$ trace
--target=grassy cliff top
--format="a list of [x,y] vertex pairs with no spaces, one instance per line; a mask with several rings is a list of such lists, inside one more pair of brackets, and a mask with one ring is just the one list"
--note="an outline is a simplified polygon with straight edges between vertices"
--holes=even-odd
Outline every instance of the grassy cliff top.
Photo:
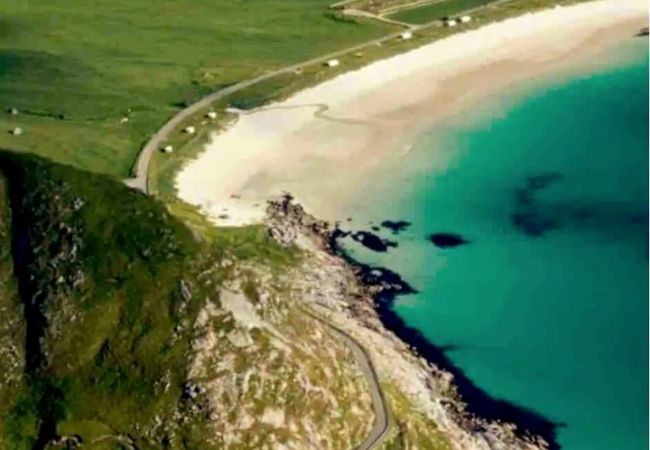
[[263,230],[255,228],[219,233],[207,238],[189,230],[161,204],[106,178],[31,157],[2,153],[0,157],[0,277],[4,285],[0,293],[0,374],[0,449],[45,448],[57,435],[95,443],[94,448],[161,448],[161,443],[170,448],[209,448],[204,440],[207,418],[185,410],[184,396],[195,318],[207,300],[218,302],[220,284],[231,275],[232,266],[223,261],[255,262],[275,268],[293,261],[297,255],[291,250],[283,249],[268,239]]

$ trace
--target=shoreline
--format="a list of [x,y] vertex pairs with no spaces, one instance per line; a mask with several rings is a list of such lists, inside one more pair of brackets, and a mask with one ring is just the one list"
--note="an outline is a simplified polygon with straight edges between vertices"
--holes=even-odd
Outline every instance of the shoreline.
[[[408,393],[413,404],[443,428],[461,448],[493,448],[493,443],[519,449],[559,449],[555,434],[559,425],[538,413],[494,397],[477,387],[445,354],[445,350],[427,341],[418,330],[411,328],[390,309],[396,296],[413,289],[392,271],[362,264],[341,251],[336,242],[337,231],[315,217],[324,218],[331,224],[343,218],[336,215],[349,193],[363,188],[368,173],[378,169],[405,136],[436,121],[449,119],[478,101],[522,81],[576,66],[576,60],[586,60],[605,45],[635,36],[646,22],[647,9],[639,0],[621,6],[614,0],[600,1],[526,15],[452,37],[342,75],[269,106],[240,113],[239,121],[224,133],[214,135],[205,152],[181,171],[175,181],[180,199],[199,207],[215,224],[224,226],[265,223],[272,237],[284,244],[295,244],[312,252],[315,264],[292,278],[305,285],[305,301],[364,345],[383,376],[398,380],[403,369],[401,391]],[[484,35],[492,35],[495,55],[478,64],[460,61],[453,43]],[[448,54],[443,69],[433,64],[418,66],[423,53],[440,51],[439,46]],[[513,48],[498,49],[513,22],[523,36]],[[285,194],[289,191],[315,218],[296,205],[292,206]],[[382,68],[403,64],[391,76],[381,75]],[[549,46],[546,33],[561,33]],[[620,6],[626,12],[619,17],[611,12]],[[558,48],[571,37],[572,48]],[[532,37],[523,29],[534,23]],[[401,358],[400,369],[394,369],[395,357]],[[415,67],[403,62],[408,57]],[[392,154],[391,162],[400,163]],[[389,350],[379,348],[385,343]]]
[[319,217],[335,221],[350,192],[366,189],[363,177],[389,164],[400,164],[395,155],[417,131],[441,120],[456,119],[458,114],[488,96],[502,92],[518,83],[575,67],[578,63],[593,64],[594,54],[605,45],[634,37],[646,22],[647,10],[642,0],[633,0],[624,4],[613,0],[598,1],[546,10],[509,19],[455,35],[341,75],[314,87],[300,91],[286,100],[240,114],[239,120],[224,132],[213,135],[204,152],[182,169],[175,180],[179,199],[199,207],[216,225],[233,226],[262,222],[266,201],[290,192]]
[[295,245],[308,255],[305,264],[290,278],[304,280],[299,288],[302,292],[303,302],[337,327],[349,334],[363,346],[376,367],[380,380],[393,382],[401,378],[404,383],[400,388],[409,397],[415,409],[426,415],[445,430],[452,441],[464,448],[488,449],[501,448],[528,450],[559,450],[556,435],[558,424],[533,411],[494,397],[476,386],[445,354],[445,350],[427,341],[421,333],[405,324],[390,307],[397,296],[416,291],[396,273],[384,268],[365,264],[355,260],[340,247],[338,240],[344,233],[337,226],[315,218],[288,194],[277,200],[268,202],[265,223],[269,236],[282,245]]

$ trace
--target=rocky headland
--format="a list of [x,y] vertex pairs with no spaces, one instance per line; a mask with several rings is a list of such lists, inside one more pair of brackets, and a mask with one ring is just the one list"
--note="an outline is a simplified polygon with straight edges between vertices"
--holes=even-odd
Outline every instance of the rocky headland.
[[455,449],[554,449],[554,424],[532,412],[492,398],[474,386],[444,355],[444,351],[429,344],[414,330],[408,328],[390,309],[390,303],[396,295],[416,292],[413,288],[397,274],[385,268],[373,267],[355,261],[339,247],[337,240],[346,234],[335,225],[319,220],[305,211],[289,194],[268,204],[266,223],[270,236],[283,245],[295,245],[303,251],[304,257],[298,268],[288,275],[304,304],[358,341],[366,350],[372,360],[382,387],[394,387],[408,398],[413,411],[425,416],[436,424]]

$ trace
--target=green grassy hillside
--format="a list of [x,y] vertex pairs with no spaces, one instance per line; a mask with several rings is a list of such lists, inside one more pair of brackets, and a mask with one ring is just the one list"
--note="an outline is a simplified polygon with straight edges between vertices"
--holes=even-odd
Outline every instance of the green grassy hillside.
[[[182,106],[215,89],[292,62],[296,62],[380,35],[386,29],[383,25],[334,20],[326,14],[329,0],[163,0],[112,0],[51,2],[26,0],[17,2],[1,2],[0,12],[0,147],[33,152],[86,169],[122,177],[126,177],[141,143]],[[18,138],[6,132],[18,125],[26,132]],[[22,113],[15,117],[5,113],[12,107]],[[130,117],[129,123],[120,124],[122,117]]]
[[[138,441],[138,448],[155,448],[167,436],[164,430],[150,437],[138,436],[138,429],[158,419],[184,441],[191,444],[195,436],[200,436],[201,418],[186,427],[175,422],[172,415],[179,410],[190,340],[191,325],[200,303],[208,294],[195,277],[219,256],[208,246],[200,246],[190,231],[171,216],[161,204],[127,189],[108,179],[26,157],[4,155],[2,159],[0,269],[3,280],[2,307],[14,320],[3,321],[2,339],[16,349],[15,366],[7,367],[7,377],[13,372],[15,380],[0,387],[0,448],[13,449],[39,447],[55,435],[79,435],[86,440],[109,436],[105,448],[116,448],[111,441],[129,440]],[[22,367],[28,375],[19,381]]]
[[[0,152],[0,432],[0,450],[55,449],[228,449],[253,450],[276,441],[304,447],[317,429],[325,450],[349,449],[367,434],[370,397],[345,344],[327,336],[323,326],[292,308],[292,291],[277,278],[301,258],[295,249],[279,247],[260,226],[237,229],[203,229],[197,218],[191,231],[157,201],[132,190],[106,176],[96,175],[24,155]],[[318,386],[318,395],[305,387]]]
[[[201,252],[190,232],[167,214],[161,205],[144,197],[121,191],[127,190],[102,177],[90,179],[87,174],[38,160],[4,156],[1,164],[4,175],[3,204],[3,277],[13,279],[19,291],[3,298],[7,308],[23,311],[22,330],[6,333],[4,338],[16,337],[15,346],[22,349],[26,374],[18,391],[3,384],[2,395],[9,400],[0,404],[0,449],[41,448],[55,435],[79,435],[85,440],[109,436],[105,448],[118,448],[109,441],[138,440],[136,427],[152,421],[157,415],[168,421],[175,410],[181,394],[189,330],[182,322],[196,313],[200,292],[187,302],[182,299],[179,282],[196,285],[194,276],[201,263]],[[184,439],[192,439],[195,429],[178,430]],[[7,254],[12,254],[13,278],[9,269]]]

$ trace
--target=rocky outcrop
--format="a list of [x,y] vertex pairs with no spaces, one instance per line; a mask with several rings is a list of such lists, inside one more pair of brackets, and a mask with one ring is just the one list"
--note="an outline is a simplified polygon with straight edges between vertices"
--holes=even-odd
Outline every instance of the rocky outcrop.
[[342,252],[335,242],[342,233],[337,226],[320,221],[307,213],[288,195],[278,200],[269,202],[266,221],[269,235],[284,245],[295,244],[307,254],[298,272],[289,275],[300,292],[302,300],[356,339],[365,347],[372,359],[381,381],[395,385],[409,400],[415,409],[433,421],[448,438],[454,447],[461,449],[547,449],[550,445],[542,438],[522,431],[512,424],[487,420],[467,412],[467,406],[458,393],[452,374],[417,354],[416,350],[396,337],[380,320],[378,307],[397,294],[415,291],[396,274],[384,268],[372,267],[356,262]]

